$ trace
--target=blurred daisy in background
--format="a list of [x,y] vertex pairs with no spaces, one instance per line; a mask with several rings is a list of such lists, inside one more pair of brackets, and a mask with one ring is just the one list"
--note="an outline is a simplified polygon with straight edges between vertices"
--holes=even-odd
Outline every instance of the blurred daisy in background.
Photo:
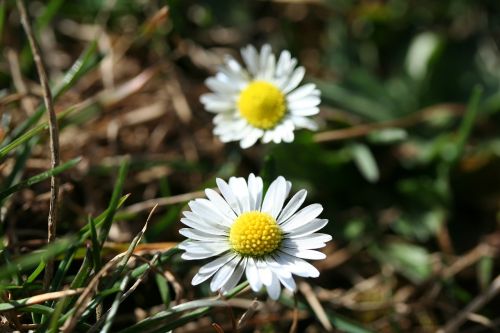
[[294,138],[294,130],[302,128],[317,130],[317,124],[308,117],[319,113],[320,93],[315,84],[310,83],[299,86],[305,74],[305,68],[297,65],[297,59],[291,57],[290,52],[286,50],[282,51],[278,60],[271,51],[271,46],[266,43],[258,53],[254,46],[249,45],[241,50],[241,54],[246,66],[244,69],[233,57],[228,56],[216,75],[207,79],[206,84],[213,92],[202,95],[200,99],[206,110],[217,114],[213,121],[215,125],[214,133],[224,142],[239,141],[242,148],[247,148],[253,145],[260,139],[263,143],[276,142],[292,142]]
[[257,293],[264,285],[271,299],[278,299],[282,285],[290,291],[295,291],[296,285],[292,274],[303,277],[319,277],[319,271],[304,259],[316,260],[325,258],[324,254],[315,250],[324,247],[332,238],[329,234],[315,233],[327,224],[328,220],[317,218],[324,208],[319,204],[311,204],[299,210],[307,195],[306,190],[300,190],[284,205],[291,188],[291,183],[280,176],[270,186],[264,196],[262,179],[251,174],[247,181],[243,178],[231,177],[228,183],[217,178],[217,185],[222,195],[211,189],[204,190],[208,199],[197,199],[189,202],[190,211],[185,212],[181,222],[189,227],[181,229],[180,233],[188,238],[178,246],[185,251],[181,257],[187,260],[214,259],[201,267],[192,280],[192,285],[197,285],[211,278],[210,290],[225,292],[235,287],[244,274],[252,289]]

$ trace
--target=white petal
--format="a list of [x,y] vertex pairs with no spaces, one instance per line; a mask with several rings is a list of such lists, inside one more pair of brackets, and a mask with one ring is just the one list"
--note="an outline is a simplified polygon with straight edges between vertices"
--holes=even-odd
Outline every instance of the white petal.
[[239,207],[241,208],[241,212],[246,212],[250,210],[250,206],[248,188],[246,181],[243,177],[231,177],[229,180],[229,185],[233,193],[236,197],[238,201]]
[[284,132],[282,138],[283,138],[283,142],[289,143],[293,142],[294,138],[294,134],[293,130],[289,130]]
[[218,78],[214,77],[209,77],[205,82],[208,88],[215,92],[222,94],[225,94],[230,96],[234,94],[240,90],[234,85],[232,85],[228,82],[219,80]]
[[234,272],[226,283],[222,286],[221,290],[224,292],[229,291],[235,287],[240,280],[245,270],[247,263],[247,258],[243,258],[236,268]]
[[318,127],[317,123],[310,119],[303,116],[301,116],[293,115],[293,116],[289,118],[293,121],[294,125],[298,128],[305,128],[313,131],[318,129]]
[[242,149],[246,149],[252,146],[257,142],[259,138],[261,138],[264,132],[263,130],[256,128],[254,128],[250,134],[244,137],[240,142],[240,146]]
[[311,94],[317,96],[320,92],[316,89],[316,85],[312,83],[308,83],[298,88],[287,95],[287,99],[289,102],[300,99]]
[[261,77],[265,71],[268,63],[268,59],[271,53],[271,46],[268,44],[264,44],[266,45],[263,45],[260,51],[259,62],[259,64],[257,76]]
[[303,189],[299,191],[289,200],[289,201],[285,207],[284,207],[279,216],[277,220],[278,223],[280,224],[285,221],[290,217],[298,210],[305,200],[305,199],[307,195],[307,191]]
[[206,111],[218,112],[222,112],[232,110],[234,110],[236,106],[234,102],[226,97],[213,94],[205,94],[200,97],[200,101],[205,107]]
[[229,249],[229,243],[227,238],[223,240],[197,241],[199,240],[187,239],[185,240],[178,245],[179,248],[185,250],[189,252],[193,252],[197,253],[200,252],[213,251],[217,251],[223,249]]
[[298,86],[302,80],[305,74],[305,70],[304,67],[300,66],[301,67],[296,68],[292,74],[288,83],[284,89],[283,90],[284,93],[287,94]]
[[283,232],[288,232],[305,224],[309,222],[314,219],[322,212],[323,208],[320,204],[313,204],[308,206],[307,206],[302,209],[291,217],[286,221],[281,224]]
[[319,97],[315,96],[308,96],[288,103],[288,107],[292,110],[306,109],[315,107],[319,105],[321,101]]
[[272,278],[271,281],[270,285],[267,285],[266,288],[268,293],[271,298],[271,299],[276,300],[279,298],[281,292],[281,288],[279,280],[275,273],[271,273]]
[[268,58],[264,69],[262,75],[262,79],[264,79],[268,81],[272,80],[273,77],[275,72],[276,63],[275,56],[274,54],[270,54]]
[[233,259],[237,256],[234,252],[229,252],[212,261],[200,267],[199,272],[200,273],[204,273],[204,274],[217,271],[218,269]]
[[186,237],[194,240],[203,241],[223,241],[227,239],[227,236],[222,234],[218,235],[214,235],[197,229],[185,228],[181,228],[179,231],[180,234]]
[[226,201],[233,210],[238,215],[242,212],[237,199],[235,195],[232,191],[229,185],[223,180],[217,177],[216,182],[218,187],[221,193],[225,199]]
[[318,114],[320,110],[319,109],[318,107],[312,107],[310,108],[305,108],[291,109],[290,112],[291,114],[299,116],[312,116]]
[[204,223],[204,221],[199,221],[199,219],[183,218],[181,218],[180,222],[194,229],[198,229],[214,235],[228,235],[228,229],[225,230],[221,228],[214,227],[214,226],[210,224]]
[[286,237],[289,238],[296,238],[309,235],[316,231],[321,229],[328,223],[328,219],[315,219],[310,222],[298,228],[292,229]]
[[273,142],[276,144],[278,144],[282,141],[283,133],[283,128],[279,126],[277,126],[274,130]]
[[195,286],[207,280],[214,274],[215,274],[215,271],[211,272],[204,273],[198,272],[193,278],[191,283],[194,287]]
[[265,144],[271,142],[273,139],[275,134],[274,130],[268,130],[267,132],[266,130],[262,139],[262,142]]
[[327,234],[316,233],[298,238],[287,238],[283,240],[283,246],[304,249],[311,249],[320,248],[324,246],[326,242],[330,241],[332,238],[332,236]]
[[289,196],[292,185],[293,184],[289,181],[286,181],[286,192],[285,197],[287,198]]
[[235,72],[230,69],[226,66],[222,66],[219,68],[219,72],[215,76],[219,79],[225,80],[232,83],[234,85],[240,90],[244,88],[244,87],[248,85],[248,81],[249,79],[247,73],[243,72],[244,71],[236,72]]
[[283,206],[284,202],[286,198],[286,180],[281,175],[275,180],[273,181],[268,190],[265,196],[262,207],[262,212],[268,213],[276,219],[280,212]]
[[276,261],[287,269],[294,274],[299,276],[306,277],[319,277],[319,271],[315,267],[304,260],[296,257],[294,257],[282,252],[280,252],[276,257]]
[[305,250],[301,249],[297,249],[282,247],[281,250],[282,251],[291,255],[297,257],[304,259],[319,260],[327,258],[325,254],[321,252],[308,249]]
[[204,193],[208,196],[207,197],[219,211],[220,212],[225,215],[229,218],[233,220],[237,217],[235,213],[229,205],[222,197],[220,194],[215,191],[211,189],[206,189]]
[[211,291],[215,292],[216,291],[220,289],[231,277],[236,267],[241,259],[240,257],[236,257],[230,261],[225,265],[220,268],[215,275],[210,284]]
[[226,251],[224,250],[219,250],[221,251],[202,253],[188,252],[184,252],[180,257],[186,260],[196,260],[205,259],[211,257],[216,256]]
[[286,276],[278,275],[278,277],[282,284],[289,290],[293,292],[295,292],[296,288],[296,285],[294,280],[292,276]]
[[253,173],[252,172],[249,176],[248,181],[248,185],[250,200],[250,210],[255,211],[260,211],[261,207],[262,199],[263,183],[262,178],[258,177],[255,177]]
[[271,285],[272,281],[272,273],[271,271],[264,261],[260,260],[256,260],[256,264],[259,274],[260,279],[265,286],[267,286]]
[[287,50],[283,50],[285,51],[282,51],[278,60],[276,68],[276,76],[279,77],[283,76],[285,74],[285,70],[287,70],[288,69],[290,64],[291,56],[290,52]]
[[249,45],[245,48],[241,48],[241,54],[244,61],[247,67],[247,68],[251,74],[256,75],[256,74],[258,70],[258,56],[257,51],[253,45]]
[[240,64],[231,56],[229,55],[228,54],[225,58],[226,66],[233,72],[238,73],[244,71]]
[[249,282],[250,286],[254,292],[258,292],[262,287],[262,283],[259,277],[259,272],[256,265],[255,260],[252,258],[248,258],[248,261],[246,271],[246,277]]
[[221,223],[225,225],[229,225],[232,223],[232,219],[227,216],[221,212],[219,212],[214,204],[210,201],[206,199],[196,199],[189,202],[188,204],[192,211],[204,220],[212,222],[216,221]]

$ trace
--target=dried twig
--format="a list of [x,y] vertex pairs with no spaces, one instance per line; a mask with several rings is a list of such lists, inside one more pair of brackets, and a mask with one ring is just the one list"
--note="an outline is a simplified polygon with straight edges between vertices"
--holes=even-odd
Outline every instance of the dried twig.
[[155,199],[148,200],[131,205],[124,209],[122,213],[132,214],[141,212],[155,206],[156,205],[160,206],[164,206],[181,203],[197,198],[205,196],[204,191],[198,191],[196,192],[192,192],[173,196]]
[[[49,129],[51,157],[51,167],[54,168],[58,166],[60,161],[59,152],[59,144],[58,125],[48,78],[46,68],[42,59],[40,50],[31,27],[23,0],[17,0],[17,5],[20,15],[22,24],[29,41],[32,51],[34,60],[43,91],[44,102],[49,116]],[[48,224],[48,243],[55,241],[57,221],[57,212],[59,180],[56,176],[51,176],[51,197],[49,209]],[[44,284],[45,290],[50,284],[53,272],[53,260],[47,262],[44,279]]]
[[449,333],[454,332],[466,321],[470,314],[474,313],[487,303],[491,299],[497,295],[500,291],[500,274],[494,280],[491,285],[486,291],[479,295],[472,301],[459,313],[450,320],[446,324],[442,329],[438,330],[438,333]]
[[459,104],[439,104],[424,109],[419,112],[411,114],[408,116],[402,118],[376,123],[364,124],[348,128],[328,131],[316,134],[313,139],[317,142],[322,142],[335,141],[359,137],[367,135],[372,132],[378,130],[397,127],[409,127],[415,125],[428,119],[437,113],[446,110],[454,115],[459,115],[463,114],[465,107]]
[[[76,289],[69,289],[55,292],[51,292],[43,294],[33,296],[25,299],[21,301],[17,301],[13,300],[9,301],[15,308],[20,308],[25,307],[31,305],[43,303],[52,300],[54,300],[69,296],[80,294],[84,291],[84,288],[80,288]],[[0,312],[6,311],[10,311],[11,309],[5,310],[0,310]]]
[[309,284],[303,281],[299,283],[299,289],[304,296],[314,312],[316,316],[320,322],[327,332],[332,332],[333,328],[323,307]]

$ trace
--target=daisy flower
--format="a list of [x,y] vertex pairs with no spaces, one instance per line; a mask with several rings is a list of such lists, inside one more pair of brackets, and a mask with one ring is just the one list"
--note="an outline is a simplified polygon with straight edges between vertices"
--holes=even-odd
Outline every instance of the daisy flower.
[[231,177],[228,183],[221,179],[215,180],[222,195],[211,189],[204,190],[208,199],[197,199],[189,202],[190,211],[185,212],[181,222],[189,227],[180,229],[180,233],[188,238],[178,246],[185,251],[181,257],[187,260],[214,259],[201,267],[192,280],[192,285],[197,285],[211,278],[210,287],[212,291],[226,292],[235,287],[244,274],[255,293],[265,286],[270,297],[275,300],[279,297],[282,285],[290,291],[295,291],[296,285],[292,274],[303,277],[319,277],[319,270],[303,259],[325,259],[325,254],[315,250],[323,247],[333,238],[329,235],[315,232],[327,225],[328,220],[317,218],[324,208],[319,204],[311,204],[299,210],[307,195],[306,190],[300,190],[284,205],[291,188],[291,183],[280,176],[270,186],[264,196],[262,179],[251,174],[247,181],[243,178]]
[[217,114],[213,121],[215,125],[214,132],[223,142],[240,141],[241,148],[247,148],[253,145],[260,139],[263,143],[276,142],[292,142],[294,138],[294,130],[302,128],[317,130],[317,124],[307,117],[315,115],[319,112],[320,92],[312,82],[299,87],[305,73],[304,67],[297,67],[297,59],[293,58],[288,50],[282,51],[278,60],[271,51],[271,46],[266,43],[259,52],[251,44],[241,50],[241,54],[246,66],[244,69],[233,57],[228,56],[216,75],[207,79],[206,84],[213,92],[202,95],[200,99],[206,110]]

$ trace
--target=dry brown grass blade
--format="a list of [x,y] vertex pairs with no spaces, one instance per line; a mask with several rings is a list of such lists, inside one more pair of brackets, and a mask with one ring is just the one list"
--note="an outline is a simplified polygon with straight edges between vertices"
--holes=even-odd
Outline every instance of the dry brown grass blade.
[[323,307],[319,301],[316,295],[309,284],[303,281],[299,283],[299,289],[304,296],[314,312],[316,316],[326,331],[331,332],[333,328]]
[[466,321],[470,314],[472,314],[478,310],[486,304],[490,300],[496,296],[500,291],[500,275],[498,275],[493,281],[489,288],[484,292],[479,295],[473,300],[460,312],[449,321],[446,324],[442,329],[438,330],[438,333],[449,333],[456,332],[465,321]]
[[[54,168],[60,164],[59,148],[59,135],[57,119],[55,111],[46,68],[38,45],[30,23],[23,0],[17,0],[17,6],[21,17],[21,21],[29,42],[33,55],[34,60],[43,91],[44,102],[49,116],[49,130],[51,158],[51,167]],[[59,191],[59,180],[57,176],[51,176],[51,196],[49,208],[48,223],[48,243],[54,242],[56,236],[57,216],[57,210]],[[54,266],[53,261],[49,260],[46,265],[44,279],[44,288],[47,289],[51,282]]]
[[[112,259],[93,277],[76,302],[74,306],[73,314],[69,317],[67,319],[63,326],[63,332],[67,333],[72,332],[76,325],[78,320],[86,309],[86,305],[91,298],[93,294],[97,292],[97,289],[102,278],[106,276],[111,270],[122,263],[123,258],[129,259],[127,258],[132,254],[127,251],[119,254]],[[139,243],[146,230],[149,221],[157,206],[156,204],[150,212],[144,226],[135,238]]]
[[15,50],[11,49],[7,49],[6,53],[12,78],[12,80],[17,91],[22,96],[21,101],[21,106],[22,108],[28,116],[34,113],[36,105],[34,99],[29,96],[29,91],[23,78],[19,62],[19,56]]
[[204,191],[197,191],[195,192],[185,193],[183,194],[155,199],[148,200],[131,205],[124,209],[123,210],[124,213],[131,214],[138,213],[147,210],[156,205],[161,206],[166,206],[174,204],[182,203],[193,199],[202,197],[205,195]]
[[104,90],[97,96],[97,100],[106,108],[110,107],[115,104],[121,101],[142,89],[154,76],[158,72],[158,68],[152,67],[146,69],[136,76],[130,80],[113,89]]
[[[82,293],[84,290],[84,288],[79,288],[77,289],[69,289],[61,291],[53,292],[46,293],[33,296],[26,299],[21,302],[11,301],[15,306],[15,308],[20,308],[31,305],[43,303],[49,301],[59,299],[68,296],[76,295]],[[6,311],[11,311],[10,309]]]
[[[157,243],[150,243],[140,244],[134,249],[133,254],[139,254],[148,253],[168,250],[174,247],[179,243],[175,242],[159,242]],[[120,253],[126,251],[130,245],[129,243],[124,243],[106,242],[104,245],[104,249],[108,251],[118,252]]]
[[427,120],[438,113],[446,111],[451,115],[458,116],[463,114],[465,110],[464,106],[460,104],[439,104],[421,110],[421,111],[414,113],[402,118],[377,123],[365,124],[355,126],[343,129],[332,130],[318,133],[314,136],[314,141],[319,142],[325,142],[342,140],[365,136],[372,132],[384,129],[397,127],[401,128],[413,126],[419,123]]

